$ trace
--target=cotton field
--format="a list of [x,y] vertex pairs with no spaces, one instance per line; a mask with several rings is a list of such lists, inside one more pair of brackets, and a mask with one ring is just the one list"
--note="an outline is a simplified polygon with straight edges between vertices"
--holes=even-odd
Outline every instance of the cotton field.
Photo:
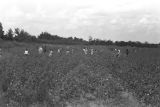
[[[138,48],[133,52],[132,47],[120,47],[98,46],[83,46],[79,45],[73,46],[57,45],[37,44],[13,43],[1,43],[0,58],[0,105],[3,107],[72,107],[141,107],[160,107],[160,87],[159,83],[160,79],[160,49],[156,48]],[[126,55],[126,49],[128,50]],[[43,51],[45,46],[45,51]]]

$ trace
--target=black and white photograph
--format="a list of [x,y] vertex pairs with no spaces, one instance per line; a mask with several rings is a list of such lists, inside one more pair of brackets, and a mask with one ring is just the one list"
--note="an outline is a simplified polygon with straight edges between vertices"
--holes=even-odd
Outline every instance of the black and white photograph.
[[160,107],[160,1],[156,0],[0,0],[0,107]]

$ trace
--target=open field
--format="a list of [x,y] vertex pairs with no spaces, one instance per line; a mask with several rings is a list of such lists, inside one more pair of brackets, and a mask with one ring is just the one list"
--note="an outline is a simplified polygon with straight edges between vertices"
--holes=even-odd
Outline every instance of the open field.
[[[75,45],[77,46],[69,46],[70,48],[74,49],[74,52],[66,55],[65,53],[58,54],[55,51],[52,57],[48,57],[48,53],[43,54],[39,55],[37,51],[37,47],[42,44],[31,44],[12,42],[1,42],[0,45],[2,48],[2,56],[0,59],[0,107],[160,107],[160,48],[134,48],[135,51],[133,53],[133,48],[129,47],[116,47],[117,48],[121,49],[121,56],[118,58],[114,57],[112,49],[115,47],[108,46],[88,46],[95,49],[97,51],[92,55],[84,55],[82,49],[84,46]],[[51,49],[55,50],[61,47],[65,50],[68,46],[62,45],[48,45],[46,49]],[[31,55],[27,56],[23,55],[24,51],[26,47],[29,49]],[[129,48],[130,52],[128,58],[125,54],[125,48]]]

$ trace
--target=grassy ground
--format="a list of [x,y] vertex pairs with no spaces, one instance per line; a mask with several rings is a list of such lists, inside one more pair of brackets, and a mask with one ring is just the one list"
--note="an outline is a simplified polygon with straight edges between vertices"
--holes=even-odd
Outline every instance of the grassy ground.
[[[3,51],[3,55],[0,59],[0,106],[5,107],[54,107],[52,106],[59,107],[160,107],[160,82],[160,49],[136,48],[136,52],[131,52],[134,50],[130,47],[130,53],[128,57],[125,54],[125,47],[117,47],[122,50],[122,54],[119,58],[115,58],[112,51],[114,47],[96,46],[92,46],[96,51],[94,55],[84,55],[82,51],[82,46],[69,46],[75,50],[73,54],[66,55],[65,53],[57,54],[54,50],[54,54],[52,57],[48,57],[48,52],[47,54],[39,55],[37,51],[37,46],[40,44],[29,44],[12,42],[1,42],[0,45]],[[65,50],[67,46],[57,45],[48,45],[47,49],[51,49],[55,50],[60,47]],[[25,47],[29,48],[30,54],[29,56],[24,56],[23,54]]]

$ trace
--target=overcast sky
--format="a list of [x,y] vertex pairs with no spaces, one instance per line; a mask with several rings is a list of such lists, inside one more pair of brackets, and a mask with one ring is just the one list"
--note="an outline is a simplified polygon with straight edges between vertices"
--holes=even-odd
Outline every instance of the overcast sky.
[[90,36],[97,38],[104,39],[119,40],[123,40],[127,41],[129,40],[138,41],[142,41],[142,42],[146,41],[158,43],[160,42],[160,2],[157,0],[0,0],[0,21],[3,25],[5,30],[11,27],[12,28],[18,27],[23,29],[33,35],[39,35],[42,31],[46,31],[52,34],[57,34],[57,35],[66,37],[71,36],[75,36],[80,37],[86,39]]

